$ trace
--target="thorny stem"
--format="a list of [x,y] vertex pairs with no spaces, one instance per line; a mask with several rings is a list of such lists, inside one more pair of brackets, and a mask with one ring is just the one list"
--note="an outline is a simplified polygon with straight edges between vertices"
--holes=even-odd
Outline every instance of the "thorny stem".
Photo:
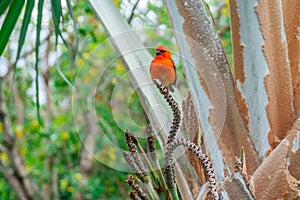
[[[133,159],[138,167],[145,177],[147,174],[146,167],[140,157],[140,155],[141,155],[147,165],[149,169],[153,169],[151,164],[145,152],[139,143],[137,139],[130,131],[126,130],[125,132],[126,142],[133,158]],[[139,149],[140,153],[137,152],[137,149]],[[155,177],[155,176],[152,172],[151,174]],[[144,182],[143,178],[142,181]],[[124,155],[125,157],[125,154]]]
[[[134,143],[132,139],[132,135],[134,135],[127,130],[125,131],[126,141],[126,142],[128,146],[129,151],[131,156],[141,173],[142,173],[143,177],[146,177],[148,175],[144,164],[138,154],[136,145]],[[142,181],[144,182],[143,178]]]
[[134,178],[134,177],[130,175],[126,181],[126,182],[133,190],[138,196],[140,199],[144,200],[148,200],[150,199],[148,195],[143,191],[139,185],[135,183]]
[[[168,145],[174,141],[176,137],[177,132],[179,128],[179,125],[181,121],[181,113],[178,106],[177,102],[174,99],[169,92],[169,89],[164,86],[161,82],[160,80],[156,79],[154,80],[153,80],[159,90],[159,91],[163,96],[166,101],[169,105],[170,106],[173,113],[173,119],[171,127],[169,133],[167,143]],[[164,161],[165,165],[165,175],[166,183],[170,191],[170,193],[172,197],[172,199],[178,199],[177,189],[176,185],[175,174],[174,161],[172,157],[169,158],[172,160],[173,165],[167,166],[166,165],[167,161],[167,156],[166,156]]]
[[131,136],[133,142],[136,146],[140,152],[139,156],[140,155],[141,155],[147,166],[149,170],[151,175],[157,180],[158,179],[157,175],[153,172],[153,168],[151,163],[149,159],[146,155],[147,155],[142,147],[135,136],[132,133]]
[[215,176],[215,172],[210,161],[206,155],[201,150],[198,146],[187,139],[179,138],[175,140],[167,146],[167,148],[165,160],[165,166],[166,180],[169,187],[173,187],[176,186],[174,168],[174,163],[173,154],[175,150],[178,146],[182,145],[188,148],[188,150],[192,152],[200,159],[202,166],[205,170],[206,173],[208,177],[210,192],[215,200],[219,200],[219,196],[217,192],[216,181]]
[[215,174],[214,170],[210,161],[197,145],[191,142],[187,139],[179,138],[176,139],[176,134],[178,130],[181,119],[180,112],[178,105],[170,94],[168,88],[164,87],[159,80],[154,80],[154,82],[162,95],[163,95],[165,99],[170,105],[173,112],[173,120],[170,132],[168,137],[167,148],[164,161],[165,173],[167,186],[168,186],[171,192],[176,192],[176,184],[175,173],[174,162],[175,162],[173,154],[175,150],[178,146],[182,145],[188,148],[188,150],[193,152],[200,160],[203,167],[205,171],[208,176],[210,187],[210,191],[214,199],[217,200],[220,198],[217,192]]
[[[162,95],[163,95],[165,99],[171,108],[173,113],[173,120],[172,125],[170,129],[168,138],[167,143],[168,144],[166,150],[164,162],[165,174],[166,183],[171,193],[172,198],[178,199],[176,183],[175,175],[175,171],[174,164],[175,162],[173,154],[175,150],[178,146],[182,145],[188,148],[188,150],[192,152],[199,158],[203,168],[204,168],[209,181],[210,192],[215,200],[218,200],[219,198],[216,185],[215,172],[210,161],[206,155],[201,150],[198,146],[187,139],[180,138],[176,138],[177,133],[181,119],[181,114],[177,103],[169,93],[169,89],[162,85],[162,83],[158,80],[154,80],[154,82]],[[126,182],[133,188],[134,184],[132,175]],[[127,142],[129,150],[132,152],[132,144],[134,145],[132,140]],[[126,138],[130,138],[127,133]],[[140,195],[137,196],[141,197]]]
[[126,161],[135,172],[136,176],[141,180],[144,182],[145,176],[143,175],[133,159],[130,153],[126,152],[123,152],[124,157]]
[[153,161],[157,160],[156,148],[155,143],[155,138],[153,134],[153,130],[151,125],[149,124],[146,129],[145,134],[147,137],[147,143],[148,151],[150,155],[151,160]]
[[131,200],[140,200],[142,199],[138,196],[137,195],[135,191],[133,191],[129,193],[129,196]]
[[170,129],[168,138],[167,143],[168,144],[172,142],[176,137],[177,132],[179,128],[179,126],[181,119],[181,113],[178,106],[177,102],[174,99],[169,92],[169,89],[162,85],[161,81],[157,79],[156,79],[154,80],[153,80],[160,92],[164,97],[164,98],[167,102],[171,108],[173,113],[173,120],[172,125]]
[[[138,177],[140,179],[145,183],[147,184],[149,193],[152,198],[152,199],[156,199],[157,195],[156,193],[153,185],[151,179],[146,170],[146,168],[138,153],[137,149],[137,145],[139,145],[138,141],[130,131],[126,130],[125,132],[126,142],[128,146],[130,153],[128,153],[124,152],[124,157],[128,164],[137,172],[136,174]],[[144,156],[145,154],[144,150],[141,154]],[[141,150],[142,148],[143,147],[138,148]],[[147,163],[150,164],[150,163],[151,162]]]

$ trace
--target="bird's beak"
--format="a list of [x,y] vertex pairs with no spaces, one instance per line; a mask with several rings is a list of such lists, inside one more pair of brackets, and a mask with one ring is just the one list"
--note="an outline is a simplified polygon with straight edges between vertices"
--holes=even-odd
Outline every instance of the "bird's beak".
[[162,51],[158,50],[156,50],[156,55],[161,55],[162,53]]

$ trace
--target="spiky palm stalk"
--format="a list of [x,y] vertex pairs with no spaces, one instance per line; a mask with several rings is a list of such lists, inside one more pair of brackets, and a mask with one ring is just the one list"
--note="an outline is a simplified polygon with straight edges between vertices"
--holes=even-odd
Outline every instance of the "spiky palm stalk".
[[139,156],[138,153],[137,148],[133,140],[135,139],[135,138],[132,133],[130,133],[127,129],[125,132],[126,142],[128,146],[130,153],[124,152],[124,156],[127,162],[130,163],[131,163],[131,165],[139,175],[140,176],[142,181],[145,182],[144,178],[148,175],[147,172],[146,168],[143,162]]
[[165,170],[167,178],[166,177],[168,187],[175,187],[176,183],[175,175],[173,171],[174,165],[174,153],[175,149],[181,145],[185,146],[190,151],[194,153],[199,159],[208,177],[209,184],[210,188],[210,191],[212,195],[215,200],[219,199],[219,196],[217,192],[216,180],[215,176],[215,172],[211,163],[208,157],[201,150],[198,146],[187,139],[181,138],[177,138],[167,146],[167,148],[165,156]]
[[176,137],[176,135],[178,131],[180,122],[181,122],[181,113],[178,107],[178,105],[177,103],[169,92],[169,89],[163,86],[160,80],[155,79],[154,82],[162,95],[164,96],[164,98],[170,106],[173,113],[173,120],[169,133],[168,137],[167,144],[171,143]]
[[149,197],[142,189],[139,185],[135,183],[134,178],[133,176],[129,176],[127,180],[126,179],[126,183],[133,189],[133,192],[130,193],[130,198],[135,199],[149,200],[150,199]]
[[[162,171],[158,170],[159,180],[158,184],[159,188],[155,190],[149,188],[150,195],[148,196],[146,192],[140,193],[144,191],[134,182],[133,176],[130,176],[126,182],[131,186],[133,190],[130,194],[130,199],[140,199],[147,198],[156,199],[159,195],[156,193],[164,192],[164,199],[178,199],[176,180],[174,152],[176,148],[182,145],[198,157],[203,167],[208,178],[210,192],[215,200],[219,199],[219,194],[218,196],[215,176],[215,172],[211,163],[206,154],[205,155],[197,145],[187,139],[181,138],[175,138],[178,131],[181,120],[181,114],[177,103],[169,92],[168,88],[164,87],[159,80],[154,80],[154,82],[161,93],[171,108],[173,113],[173,119],[168,138],[164,161],[164,178],[161,172]],[[147,163],[149,170],[153,171],[153,169],[150,160],[158,163],[154,141],[152,127],[148,125],[145,134],[147,135],[148,149],[149,153],[145,157],[145,153],[135,137],[131,132],[125,130],[126,141],[130,153],[125,152],[124,155],[126,161],[134,170],[138,178],[145,182],[152,182],[148,179],[154,178],[157,179],[153,172],[151,177],[148,174],[144,163]],[[137,149],[138,148],[141,152],[143,160],[139,157]],[[169,193],[164,191],[168,190]],[[165,187],[162,190],[161,187]]]
[[[142,148],[140,146],[137,139],[130,131],[126,130],[125,132],[126,142],[128,146],[130,153],[126,152],[124,152],[124,157],[126,161],[132,168],[136,173],[137,177],[144,183],[147,185],[147,189],[152,200],[153,199],[157,199],[159,197],[158,196],[153,185],[151,177],[148,175],[146,167],[138,152],[137,147],[138,145],[140,150],[140,152]],[[148,158],[145,158],[145,152],[142,151],[141,155],[142,154],[144,158],[144,161],[148,163],[148,168],[152,169],[151,165],[149,163]],[[155,177],[155,175],[152,176]]]
[[169,92],[168,88],[167,88],[158,80],[154,80],[154,82],[162,95],[163,95],[165,99],[171,107],[173,114],[173,120],[170,132],[168,137],[167,148],[165,155],[164,163],[166,180],[168,186],[170,190],[176,191],[176,179],[174,165],[175,162],[173,154],[175,150],[178,146],[182,145],[188,148],[188,150],[194,152],[200,160],[203,167],[205,171],[208,176],[210,187],[210,191],[214,199],[219,199],[219,196],[217,192],[216,181],[215,176],[215,172],[210,161],[206,155],[201,150],[198,146],[187,139],[180,138],[176,138],[177,133],[181,119],[180,112],[178,105],[172,96]]

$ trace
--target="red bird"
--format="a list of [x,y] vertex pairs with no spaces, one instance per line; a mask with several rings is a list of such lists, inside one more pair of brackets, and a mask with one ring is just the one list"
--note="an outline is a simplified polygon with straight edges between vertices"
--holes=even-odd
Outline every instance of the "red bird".
[[171,55],[169,50],[165,47],[166,46],[161,45],[156,48],[156,53],[155,57],[152,61],[150,67],[150,72],[152,80],[157,79],[159,79],[165,87],[167,87],[173,92],[175,91],[174,90],[171,85],[175,85],[177,77],[176,76],[176,68],[172,59],[171,60]]

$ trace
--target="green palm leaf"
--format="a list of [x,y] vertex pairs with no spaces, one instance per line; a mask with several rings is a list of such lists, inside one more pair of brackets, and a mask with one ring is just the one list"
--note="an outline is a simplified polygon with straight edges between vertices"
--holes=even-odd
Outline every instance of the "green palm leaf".
[[44,0],[39,0],[38,5],[38,14],[37,18],[36,35],[36,41],[35,56],[36,60],[35,65],[36,76],[35,77],[36,95],[36,100],[37,112],[37,116],[40,123],[40,112],[39,95],[39,85],[38,81],[39,75],[39,70],[38,66],[39,58],[39,54],[40,38],[41,24],[42,20],[43,8]]
[[11,0],[2,0],[0,3],[0,16],[3,14],[11,2]]
[[58,37],[59,35],[65,45],[69,50],[69,46],[68,44],[63,37],[61,33],[59,25],[60,25],[60,20],[62,16],[62,12],[61,1],[59,0],[51,0],[52,16],[53,21],[55,29],[56,41],[56,45],[57,47]]
[[32,12],[34,5],[35,0],[28,0],[26,5],[25,14],[24,12],[24,17],[20,34],[18,44],[18,48],[16,60],[14,66],[15,67],[18,60],[20,56],[21,50],[23,46],[28,27],[31,17]]
[[1,34],[0,41],[0,56],[1,56],[5,48],[11,34],[13,30],[21,12],[24,4],[26,2],[23,0],[14,0],[9,8],[9,10],[6,16],[0,31],[0,36]]

